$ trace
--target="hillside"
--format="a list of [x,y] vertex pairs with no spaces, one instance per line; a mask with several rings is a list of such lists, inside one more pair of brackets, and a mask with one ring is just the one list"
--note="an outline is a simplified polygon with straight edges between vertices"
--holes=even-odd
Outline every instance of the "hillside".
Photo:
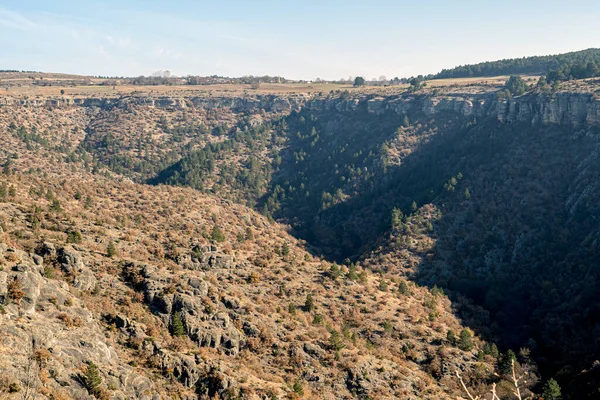
[[[2,349],[12,360],[1,365],[4,392],[13,399],[32,389],[45,398],[151,398],[203,398],[455,398],[465,394],[455,376],[457,370],[474,393],[488,393],[495,382],[501,398],[512,398],[510,360],[516,359],[523,394],[541,393],[541,383],[554,376],[568,398],[594,398],[599,351],[594,340],[599,324],[593,295],[598,291],[597,250],[597,141],[600,119],[597,83],[573,81],[547,91],[532,90],[523,96],[507,98],[495,95],[503,87],[486,82],[421,89],[335,91],[309,94],[173,93],[30,97],[9,95],[0,99],[0,194],[3,267],[0,277],[4,312]],[[103,384],[86,391],[87,360],[97,366]]]
[[532,74],[547,75],[551,81],[568,79],[569,77],[577,79],[595,77],[599,76],[600,49],[591,49],[561,54],[542,56],[535,56],[484,62],[470,65],[463,65],[449,69],[445,69],[434,75],[432,79],[441,79],[471,77],[480,77],[504,75]]
[[16,172],[0,177],[0,186],[11,188],[0,204],[2,271],[0,277],[2,299],[2,391],[10,398],[19,398],[25,389],[43,398],[88,398],[83,377],[88,360],[97,365],[102,382],[97,396],[151,398],[154,391],[164,398],[194,398],[205,393],[226,398],[256,398],[304,393],[303,398],[376,398],[452,398],[459,390],[453,375],[458,368],[475,387],[494,368],[490,360],[477,361],[473,352],[484,345],[477,340],[475,350],[463,351],[446,341],[448,329],[458,334],[463,329],[452,312],[448,299],[397,277],[384,286],[367,264],[331,276],[331,265],[308,254],[297,240],[248,209],[185,189],[159,188],[122,183],[83,174],[66,180]]

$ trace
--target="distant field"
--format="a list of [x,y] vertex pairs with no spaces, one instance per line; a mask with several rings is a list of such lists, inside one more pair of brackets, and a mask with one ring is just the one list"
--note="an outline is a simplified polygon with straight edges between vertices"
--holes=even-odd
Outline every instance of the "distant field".
[[167,94],[196,92],[200,94],[227,94],[236,95],[245,93],[272,94],[295,93],[311,93],[328,92],[338,90],[356,90],[350,85],[320,84],[308,84],[261,84],[258,89],[254,89],[249,85],[234,85],[230,84],[187,86],[156,86],[122,85],[113,86],[95,85],[67,86],[42,86],[27,84],[23,84],[19,86],[8,86],[0,90],[0,95],[25,95],[34,96],[39,95],[43,96],[60,95],[62,89],[66,95],[110,95],[129,94],[135,92],[140,93]]
[[[168,85],[154,86],[128,85],[101,85],[104,79],[92,78],[87,78],[93,85],[71,85],[61,82],[70,80],[72,76],[47,76],[43,79],[52,82],[53,86],[41,86],[32,84],[31,79],[21,76],[6,76],[9,74],[0,74],[0,96],[60,96],[63,89],[65,95],[74,96],[116,96],[135,93],[140,94],[165,95],[190,94],[205,96],[219,95],[224,96],[236,96],[244,94],[304,94],[327,93],[340,90],[359,91],[365,93],[392,94],[404,91],[409,85],[386,86],[366,86],[359,88],[355,88],[351,85],[315,83],[262,84],[255,90],[251,85],[237,84],[224,84],[189,86],[185,85]],[[427,81],[427,88],[479,87],[485,91],[493,90],[492,88],[505,83],[509,76],[496,76],[498,77],[444,79]],[[531,83],[537,80],[538,76],[525,76],[526,80]]]

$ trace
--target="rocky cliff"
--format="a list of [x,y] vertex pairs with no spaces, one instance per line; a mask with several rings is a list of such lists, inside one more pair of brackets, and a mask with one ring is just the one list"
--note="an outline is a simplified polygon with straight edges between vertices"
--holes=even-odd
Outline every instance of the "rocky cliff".
[[319,110],[355,111],[366,107],[369,113],[379,114],[390,111],[400,114],[419,112],[429,116],[445,112],[456,113],[465,116],[481,117],[492,116],[503,122],[529,122],[533,124],[561,124],[575,127],[600,124],[600,100],[595,93],[577,93],[561,92],[553,94],[530,94],[508,99],[498,99],[495,94],[434,96],[430,95],[402,95],[386,96],[364,95],[349,97],[296,94],[292,95],[252,95],[237,97],[226,96],[204,97],[200,96],[182,97],[161,97],[143,96],[68,98],[17,98],[7,97],[0,100],[0,106],[61,107],[79,106],[84,107],[95,107],[104,109],[143,106],[167,109],[204,108],[208,110],[213,109],[226,108],[236,112],[246,112],[250,113],[263,111],[278,113],[287,113],[304,108]]

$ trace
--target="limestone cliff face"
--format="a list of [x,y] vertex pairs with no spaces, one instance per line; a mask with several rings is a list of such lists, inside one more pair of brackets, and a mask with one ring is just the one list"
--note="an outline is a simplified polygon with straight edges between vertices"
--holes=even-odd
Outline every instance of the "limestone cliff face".
[[600,125],[600,99],[592,93],[574,93],[562,92],[554,94],[529,94],[509,99],[497,99],[495,94],[434,96],[426,95],[397,95],[384,97],[369,95],[362,95],[354,97],[332,97],[312,96],[303,94],[283,95],[251,95],[235,97],[220,96],[214,97],[154,97],[128,96],[116,98],[50,98],[20,99],[7,97],[0,99],[0,106],[59,107],[73,106],[107,108],[126,108],[132,106],[143,106],[167,109],[201,108],[208,109],[228,108],[236,112],[257,112],[264,111],[284,114],[305,108],[317,111],[333,110],[340,112],[350,112],[365,108],[370,113],[379,114],[390,111],[400,114],[419,112],[429,116],[441,113],[454,113],[469,117],[494,117],[503,122],[523,122],[542,125],[559,124],[575,127]]
[[0,106],[60,107],[78,106],[85,107],[94,107],[107,109],[114,108],[125,108],[131,106],[144,106],[168,109],[201,108],[207,109],[228,108],[238,112],[258,112],[262,110],[269,112],[288,112],[299,109],[309,100],[308,96],[299,94],[287,96],[278,96],[266,95],[234,97],[202,97],[198,96],[192,97],[171,97],[167,96],[157,97],[125,96],[119,98],[115,97],[63,98],[46,98],[20,99],[8,97],[0,99]]
[[553,124],[561,124],[575,127],[600,124],[600,100],[590,93],[560,93],[553,95],[538,95],[532,94],[504,100],[498,100],[495,95],[491,94],[464,97],[458,96],[433,97],[429,96],[387,97],[364,98],[343,100],[339,99],[329,100],[315,100],[306,105],[312,109],[347,111],[352,111],[364,106],[369,113],[379,114],[390,111],[400,114],[419,112],[429,116],[441,113],[456,113],[464,116],[483,117],[494,117],[503,122],[523,122],[546,125]]

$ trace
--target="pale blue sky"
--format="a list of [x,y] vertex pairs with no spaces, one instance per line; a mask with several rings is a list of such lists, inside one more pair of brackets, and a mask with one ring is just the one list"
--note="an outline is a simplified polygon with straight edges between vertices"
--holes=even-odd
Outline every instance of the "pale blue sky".
[[406,1],[398,0],[303,0],[266,0],[176,1],[137,0],[79,1],[56,0],[50,1],[0,0],[0,69],[16,69],[118,76],[148,75],[159,69],[168,69],[178,75],[278,75],[299,79],[336,79],[359,75],[369,78],[385,75],[389,77],[434,73],[446,67],[488,60],[564,52],[600,46],[600,0],[541,1],[435,0]]

